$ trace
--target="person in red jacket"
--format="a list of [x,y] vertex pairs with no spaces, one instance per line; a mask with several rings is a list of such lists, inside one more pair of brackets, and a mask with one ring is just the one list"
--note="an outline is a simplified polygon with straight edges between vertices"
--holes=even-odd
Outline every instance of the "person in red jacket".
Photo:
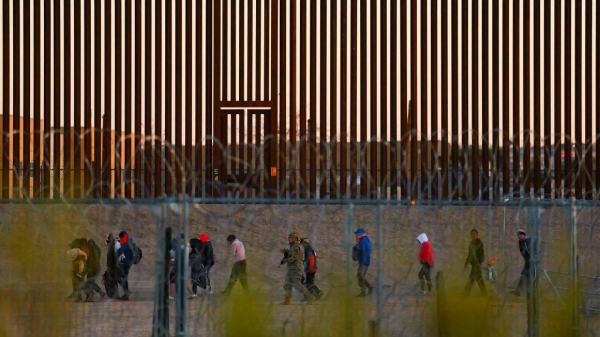
[[320,290],[315,283],[315,275],[317,271],[317,256],[315,251],[310,244],[308,238],[302,238],[300,242],[304,248],[305,254],[305,269],[304,267],[305,276],[302,277],[301,283],[308,289],[310,293],[314,295],[317,300],[321,298],[323,294]]
[[[421,269],[418,275],[420,282],[421,289],[419,293],[424,295],[431,292],[432,288],[431,277],[431,269],[434,265],[433,250],[431,244],[428,239],[426,233],[421,233],[417,238],[417,239],[421,245],[418,256],[420,264],[422,265]],[[425,289],[425,283],[427,283],[427,292]]]

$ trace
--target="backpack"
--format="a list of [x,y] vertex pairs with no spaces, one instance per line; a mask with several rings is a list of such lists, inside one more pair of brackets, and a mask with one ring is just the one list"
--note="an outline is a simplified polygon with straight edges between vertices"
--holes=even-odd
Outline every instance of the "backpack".
[[89,258],[88,259],[88,268],[89,272],[91,272],[95,274],[100,272],[100,260],[102,252],[101,248],[97,245],[93,239],[88,240],[88,246],[90,254]]
[[142,251],[133,240],[129,239],[131,241],[133,253],[133,264],[137,264],[141,261],[142,257],[143,256]]
[[352,252],[352,257],[353,261],[358,261],[359,255],[358,244],[354,246]]

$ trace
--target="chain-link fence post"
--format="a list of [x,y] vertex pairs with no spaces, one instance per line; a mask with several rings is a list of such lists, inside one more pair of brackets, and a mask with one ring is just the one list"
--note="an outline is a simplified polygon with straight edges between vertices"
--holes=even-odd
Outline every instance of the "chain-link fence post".
[[157,226],[157,232],[159,236],[164,232],[164,238],[157,238],[157,246],[158,252],[156,260],[156,269],[157,271],[155,300],[152,337],[169,337],[169,312],[168,301],[169,281],[168,279],[172,232],[171,228],[166,226],[166,205],[163,201],[161,204],[161,216]]
[[[346,301],[350,301],[351,295],[350,290],[351,280],[352,262],[353,238],[353,204],[348,202],[347,209],[346,238],[347,245],[346,268]],[[345,335],[350,335],[352,332],[352,314],[349,309],[351,309],[349,304],[345,305],[346,312],[345,315]]]
[[377,209],[376,224],[377,240],[377,244],[378,248],[377,253],[377,269],[378,271],[376,288],[377,290],[376,299],[377,303],[376,314],[376,318],[372,325],[371,334],[372,337],[375,337],[379,335],[379,333],[382,315],[383,297],[383,248],[382,219],[382,205],[378,202]]
[[578,315],[579,311],[578,300],[579,291],[578,268],[577,235],[578,208],[575,202],[575,198],[571,198],[571,213],[569,231],[569,261],[571,288],[571,322],[572,336],[576,337],[579,336],[579,332],[578,323],[579,319]]

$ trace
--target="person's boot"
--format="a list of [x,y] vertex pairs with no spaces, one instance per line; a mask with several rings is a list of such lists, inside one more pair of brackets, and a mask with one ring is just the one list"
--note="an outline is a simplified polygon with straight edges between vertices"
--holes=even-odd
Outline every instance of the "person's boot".
[[102,298],[103,299],[105,298],[106,294],[107,293],[102,290],[101,291],[100,289],[99,294]]
[[94,302],[93,295],[93,293],[87,295],[85,301],[83,302]]
[[281,304],[282,305],[289,305],[291,301],[291,296],[286,296],[284,300]]

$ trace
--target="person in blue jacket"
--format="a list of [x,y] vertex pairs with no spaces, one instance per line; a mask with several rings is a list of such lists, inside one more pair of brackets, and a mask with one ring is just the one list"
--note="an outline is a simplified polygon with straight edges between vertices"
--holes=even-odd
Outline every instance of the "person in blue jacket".
[[117,254],[120,258],[121,266],[120,266],[124,275],[121,279],[120,283],[124,291],[124,295],[117,298],[120,300],[129,300],[130,292],[128,288],[128,277],[129,271],[133,263],[133,249],[132,245],[129,241],[128,234],[126,231],[121,231],[119,234],[120,249],[118,247]]
[[361,290],[357,297],[364,297],[370,295],[373,291],[373,286],[367,281],[365,276],[370,265],[370,260],[372,248],[370,240],[364,228],[358,228],[354,233],[356,237],[356,244],[353,249],[353,260],[358,261],[358,269],[357,274],[358,284]]

